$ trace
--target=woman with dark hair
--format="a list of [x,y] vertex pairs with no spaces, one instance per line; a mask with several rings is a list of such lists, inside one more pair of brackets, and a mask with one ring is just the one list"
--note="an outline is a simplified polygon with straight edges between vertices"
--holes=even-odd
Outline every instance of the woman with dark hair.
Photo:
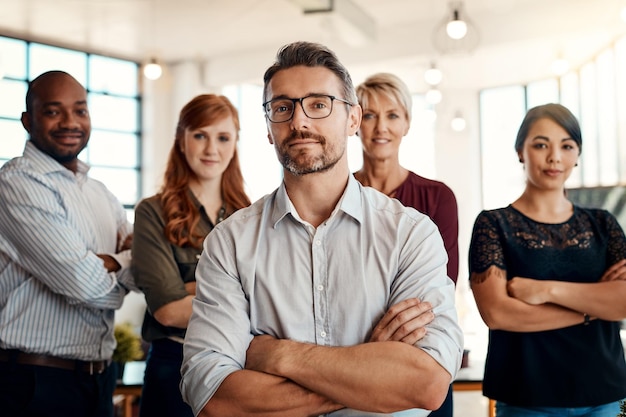
[[529,110],[519,129],[515,148],[526,175],[526,186],[521,196],[507,207],[481,212],[474,225],[469,254],[470,283],[480,314],[489,328],[489,342],[483,384],[483,395],[496,400],[496,417],[564,416],[613,417],[619,413],[619,401],[626,397],[626,365],[620,335],[620,320],[626,319],[626,238],[615,217],[605,210],[578,207],[568,200],[565,191],[565,182],[577,165],[582,146],[581,131],[578,122],[568,109],[558,104],[546,104]]
[[244,190],[244,183],[237,154],[238,133],[240,129],[237,110],[225,96],[208,94],[197,96],[184,106],[180,113],[173,145],[170,152],[162,188],[159,193],[140,202],[135,209],[135,232],[133,242],[133,271],[137,284],[144,292],[147,304],[142,330],[142,338],[152,344],[148,355],[139,415],[148,417],[158,415],[179,416],[193,416],[191,409],[182,399],[179,388],[184,336],[192,309],[191,303],[195,293],[195,268],[202,249],[202,242],[215,225],[238,209],[249,205],[250,201]]

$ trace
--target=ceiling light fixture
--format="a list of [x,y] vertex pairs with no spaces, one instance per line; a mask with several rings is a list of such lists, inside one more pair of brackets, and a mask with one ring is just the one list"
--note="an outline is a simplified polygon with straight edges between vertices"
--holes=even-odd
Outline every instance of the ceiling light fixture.
[[453,131],[457,132],[461,132],[465,130],[467,124],[465,119],[460,111],[457,111],[451,121],[451,127]]
[[144,65],[143,72],[145,77],[150,80],[156,80],[160,78],[163,72],[162,67],[158,62],[157,57],[153,57]]
[[461,39],[466,36],[468,28],[466,22],[460,19],[459,12],[458,8],[453,10],[452,18],[446,25],[446,31],[449,37],[456,40]]
[[434,62],[432,62],[430,68],[425,71],[424,75],[424,79],[426,83],[432,86],[436,86],[442,81],[443,75],[441,69],[437,68]]
[[354,47],[361,47],[372,43],[376,38],[376,21],[359,6],[351,0],[289,0],[293,3],[299,6],[305,15],[320,15],[324,18],[321,22],[324,28],[331,32],[348,45]]
[[441,91],[436,88],[433,87],[428,90],[425,94],[425,98],[426,102],[432,105],[439,104],[442,100],[442,95]]
[[[163,73],[163,69],[158,59],[154,53],[145,64],[144,62],[143,73],[146,79],[153,81],[159,79]],[[156,42],[156,31],[157,21],[156,0],[152,0],[151,7],[150,38],[153,44]]]
[[570,66],[569,62],[565,59],[563,57],[559,56],[553,61],[551,65],[551,69],[554,74],[558,76],[561,76],[568,72],[570,68]]
[[433,42],[436,49],[443,54],[458,53],[468,53],[473,51],[477,46],[479,42],[479,35],[477,29],[465,12],[461,1],[449,2],[449,10],[446,15],[435,28],[433,35]]

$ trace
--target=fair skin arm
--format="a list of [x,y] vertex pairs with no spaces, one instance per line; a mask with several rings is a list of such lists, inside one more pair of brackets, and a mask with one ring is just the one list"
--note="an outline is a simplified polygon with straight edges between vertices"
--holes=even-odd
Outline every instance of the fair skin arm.
[[330,347],[277,339],[270,336],[258,336],[253,339],[247,353],[246,368],[288,378],[299,385],[347,407],[376,412],[386,413],[405,409],[416,408],[435,409],[443,402],[452,376],[429,355],[422,350],[404,343],[392,341],[369,343],[346,347]]
[[496,329],[521,332],[552,330],[578,324],[583,321],[583,313],[608,320],[621,320],[626,312],[621,300],[626,296],[626,261],[620,261],[608,269],[600,282],[591,284],[556,281],[541,281],[528,278],[515,277],[507,283],[504,271],[494,266],[480,274],[472,274],[471,280],[473,293],[481,316],[490,329]]
[[187,328],[192,311],[192,301],[195,296],[196,282],[190,282],[185,284],[185,288],[190,295],[178,300],[165,304],[154,312],[154,318],[160,323],[165,326],[183,328]]
[[554,304],[601,319],[611,321],[618,321],[626,318],[626,305],[622,302],[626,297],[626,260],[621,260],[607,270],[600,281],[595,283],[577,283],[558,281],[540,281],[527,278],[515,277],[508,284],[508,292],[515,298],[532,305]]
[[[200,415],[204,417],[212,416],[231,415],[245,416],[252,415],[290,416],[317,415],[343,408],[342,403],[331,401],[329,396],[316,393],[284,377],[248,369],[233,373],[227,377]],[[375,327],[370,338],[370,342],[389,342],[394,340],[401,341],[409,348],[419,350],[411,346],[427,334],[425,327],[434,317],[430,303],[409,298],[391,307]],[[252,355],[262,356],[273,351],[272,342],[281,342],[268,336],[259,336],[253,341],[247,355],[252,360]],[[381,350],[385,350],[381,343],[375,343]],[[299,361],[297,352],[292,360]],[[352,385],[348,390],[358,386],[361,390],[361,385]],[[312,345],[295,344],[306,348]],[[264,353],[264,349],[269,349],[269,352]],[[352,393],[346,394],[352,398]],[[334,387],[330,390],[336,392]]]
[[471,287],[479,312],[485,323],[491,330],[504,330],[518,332],[530,332],[550,330],[566,327],[582,323],[583,318],[581,313],[552,304],[531,305],[515,298],[508,293],[506,275],[504,271],[496,266],[492,266],[483,273],[471,273]]

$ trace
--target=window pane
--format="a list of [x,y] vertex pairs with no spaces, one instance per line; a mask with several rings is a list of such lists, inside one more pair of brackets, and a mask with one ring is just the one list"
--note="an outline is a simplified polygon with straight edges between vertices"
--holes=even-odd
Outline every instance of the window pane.
[[112,193],[119,199],[122,204],[129,205],[133,205],[137,203],[138,194],[139,174],[137,170],[133,169],[128,169],[93,167],[89,170],[89,175],[93,178],[103,182]]
[[[577,72],[570,72],[561,78],[560,85],[561,83],[561,104],[569,109],[580,122],[579,82],[579,78]],[[582,186],[582,172],[581,167],[573,170],[565,185],[568,188],[577,188]]]
[[482,91],[480,95],[481,144],[483,197],[485,209],[492,209],[505,206],[517,198],[523,192],[525,179],[522,166],[514,149],[514,144],[518,129],[525,114],[525,94],[523,86],[513,86]]
[[96,130],[92,130],[91,136],[88,147],[89,148],[88,161],[89,164],[114,167],[135,168],[138,164],[138,140],[137,135]]
[[111,96],[107,95],[91,93],[89,96],[89,105],[92,127],[97,128],[111,130],[116,130],[126,132],[138,132],[138,127],[139,115],[138,102],[136,99]]
[[94,55],[89,56],[90,68],[88,90],[118,95],[135,96],[138,94],[138,69],[137,64],[133,62],[120,60],[102,56]]
[[20,121],[6,120],[0,119],[0,138],[2,138],[0,149],[0,158],[7,159],[22,155],[24,148],[25,142],[28,136]]
[[596,97],[597,89],[595,64],[593,62],[583,66],[580,73],[581,85],[580,97],[581,109],[581,122],[582,136],[584,139],[584,149],[581,156],[581,168],[583,175],[583,184],[586,186],[596,186],[599,182],[599,165],[598,167],[599,156],[597,120],[597,104]]
[[0,78],[3,76],[25,80],[27,78],[26,73],[26,41],[2,37],[0,37]]
[[538,105],[549,103],[557,103],[559,98],[558,81],[554,78],[545,80],[529,83],[527,87],[527,103],[528,109],[532,108]]
[[0,82],[0,117],[4,117],[16,119],[21,119],[21,114],[25,109],[26,82],[20,81],[14,81],[6,79],[2,79]]
[[266,134],[267,130],[261,104],[262,94],[262,87],[257,85],[240,85],[223,88],[222,93],[238,108],[241,128],[238,149],[242,173],[245,181],[246,191],[251,200],[254,201],[278,187],[282,177],[282,168],[277,159],[273,146],[268,143]]
[[86,86],[87,57],[86,53],[45,45],[34,43],[29,48],[30,57],[30,69],[29,78],[32,79],[44,72],[51,70],[61,70],[69,73],[79,82],[84,86]]
[[[626,115],[626,77],[623,75],[626,74],[626,36],[616,43],[615,49],[616,65],[616,74],[620,75],[616,77],[617,87],[616,85],[617,108],[616,110],[618,115]],[[620,183],[626,183],[626,117],[619,117],[617,121],[618,125],[618,144],[619,166],[621,170],[620,175]]]
[[[424,95],[412,95],[412,119],[410,128],[408,133],[401,141],[399,152],[399,161],[402,166],[422,176],[429,178],[437,178],[435,163],[436,159],[435,144],[435,126],[436,116],[427,102]],[[355,138],[359,144],[359,153],[363,154],[360,138]],[[357,169],[361,169],[360,165]]]
[[599,179],[600,185],[613,185],[618,183],[618,173],[617,132],[616,128],[617,124],[616,111],[615,107],[616,99],[615,95],[614,56],[612,50],[607,50],[598,56],[596,63],[597,75],[597,93],[598,137],[600,178]]

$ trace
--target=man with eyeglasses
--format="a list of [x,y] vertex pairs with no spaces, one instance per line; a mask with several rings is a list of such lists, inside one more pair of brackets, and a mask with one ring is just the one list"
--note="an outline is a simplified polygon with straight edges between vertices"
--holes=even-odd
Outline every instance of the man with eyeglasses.
[[460,365],[463,343],[454,305],[454,285],[446,274],[447,256],[438,229],[428,217],[371,188],[362,187],[350,173],[346,153],[347,139],[358,130],[362,115],[349,74],[332,51],[315,43],[295,42],[280,49],[276,63],[265,72],[264,103],[269,138],[284,169],[284,181],[277,190],[219,224],[208,236],[197,269],[197,293],[184,347],[182,395],[199,416],[236,416],[259,415],[284,416],[362,416],[385,415],[424,416],[441,404]]

